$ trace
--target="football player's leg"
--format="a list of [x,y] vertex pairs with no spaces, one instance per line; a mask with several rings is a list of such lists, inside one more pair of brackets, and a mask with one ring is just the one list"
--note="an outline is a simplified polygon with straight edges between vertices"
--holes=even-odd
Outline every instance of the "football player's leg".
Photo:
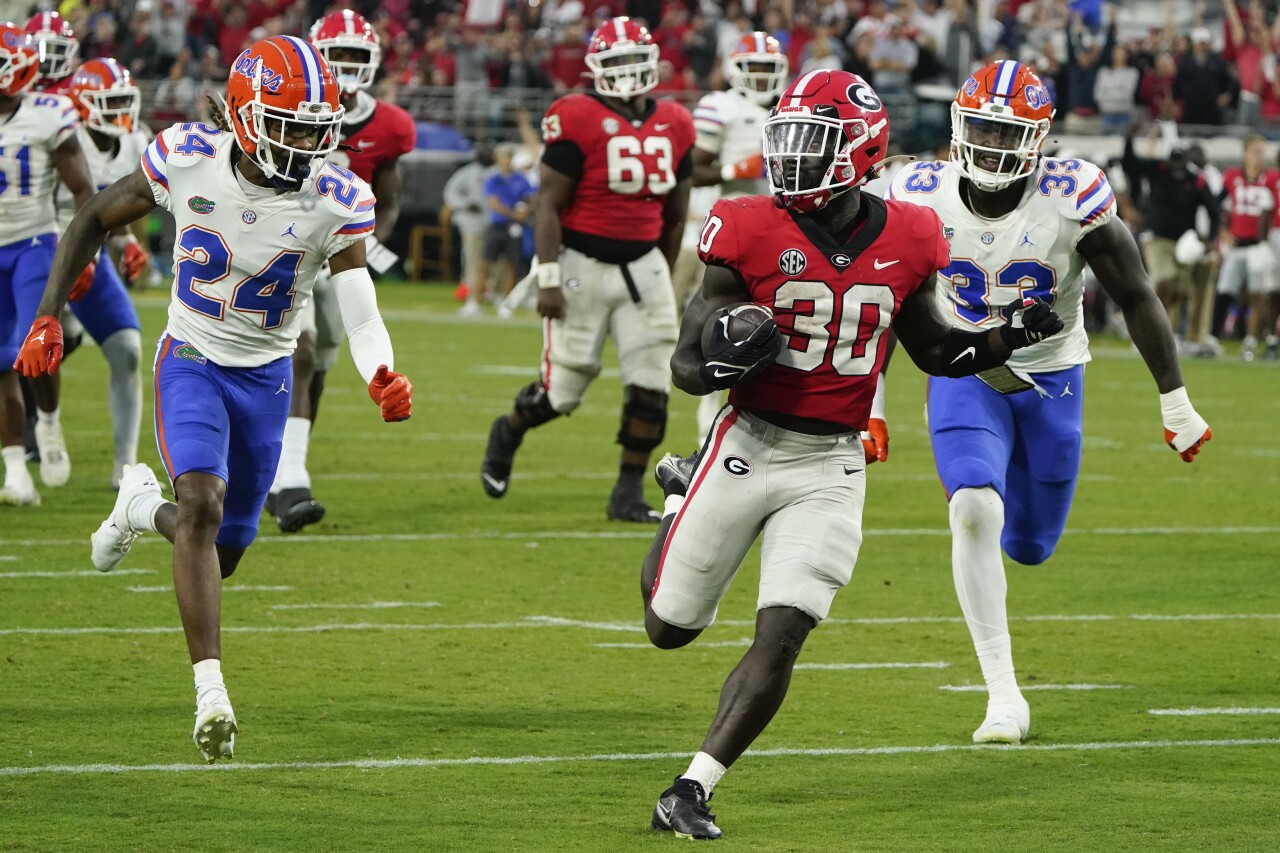
[[[47,486],[62,486],[69,480],[71,465],[60,421],[60,375],[55,374],[29,380],[37,407],[36,437],[41,459],[41,479]],[[17,327],[25,331],[32,325],[50,273],[56,242],[52,234],[35,238],[22,251],[16,262],[12,279],[17,310]]]
[[23,435],[25,420],[25,409],[18,373],[11,367],[18,354],[26,329],[19,330],[15,294],[11,285],[12,266],[16,255],[12,246],[0,247],[0,453],[4,466],[4,479],[0,489],[0,505],[30,505],[39,503],[39,497],[27,466]]
[[617,268],[613,275],[625,288],[628,298],[618,304],[611,317],[610,330],[617,346],[624,389],[624,399],[617,441],[622,447],[619,476],[607,508],[610,519],[655,523],[660,518],[644,500],[643,484],[652,451],[660,445],[665,435],[670,377],[670,361],[676,342],[676,306],[668,268],[660,253],[654,250],[631,264]]
[[1051,556],[1064,530],[1077,482],[1082,455],[1083,387],[1084,369],[1082,365],[1062,371],[1036,375],[1035,380],[1048,393],[1047,397],[1026,393],[1019,395],[1014,404],[1018,427],[1007,476],[1008,507],[1000,543],[1010,558],[1024,565],[1040,565]]
[[571,250],[564,250],[561,265],[564,280],[565,315],[562,320],[543,319],[543,346],[540,359],[540,380],[517,391],[512,411],[497,417],[492,424],[481,471],[483,488],[491,497],[500,498],[507,492],[515,454],[522,442],[525,433],[577,408],[587,388],[600,371],[600,358],[607,327],[607,295],[603,293],[604,276],[609,267]]
[[[999,540],[1004,526],[1004,503],[1005,479],[1014,440],[1015,428],[1009,397],[998,394],[976,379],[929,379],[928,418],[936,468],[949,498],[949,517],[952,540],[953,581],[988,690],[988,717],[973,735],[976,742],[1020,740],[1026,729],[1019,722],[1024,706],[1014,672],[1006,606],[1007,586]],[[998,722],[1012,715],[1014,722],[1005,726]]]
[[701,454],[684,496],[672,495],[656,539],[641,569],[641,590],[645,605],[645,626],[651,642],[659,648],[677,648],[689,643],[714,621],[717,606],[761,528],[766,513],[763,470],[758,477],[741,479],[728,472],[723,463],[727,457],[766,458],[758,442],[742,427],[735,428],[739,415],[730,409],[717,424],[712,439]]
[[113,485],[118,485],[125,465],[133,465],[136,461],[142,404],[142,386],[139,368],[141,357],[140,324],[131,300],[106,251],[99,256],[93,284],[87,294],[79,301],[71,304],[72,311],[91,337],[98,343],[109,368],[108,402],[113,426],[114,450]]

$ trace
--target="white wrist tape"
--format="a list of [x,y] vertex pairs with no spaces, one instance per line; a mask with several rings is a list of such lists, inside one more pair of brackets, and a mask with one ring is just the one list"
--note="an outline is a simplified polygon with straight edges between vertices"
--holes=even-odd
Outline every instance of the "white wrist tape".
[[731,163],[724,163],[721,168],[721,177],[723,182],[728,182],[736,180],[736,174],[735,165]]
[[874,419],[885,420],[885,375],[881,372],[877,377],[876,389],[873,398],[871,409],[870,417]]
[[1181,387],[1160,396],[1163,426],[1174,434],[1173,445],[1175,450],[1181,452],[1200,440],[1208,428],[1208,424],[1204,420],[1195,410],[1189,400],[1185,387]]
[[561,287],[561,272],[559,262],[539,262],[536,271],[538,288],[541,290]]

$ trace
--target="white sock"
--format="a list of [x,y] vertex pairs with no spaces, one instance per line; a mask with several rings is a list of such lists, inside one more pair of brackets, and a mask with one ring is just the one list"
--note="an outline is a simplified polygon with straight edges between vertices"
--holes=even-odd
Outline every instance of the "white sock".
[[663,508],[663,518],[678,513],[686,499],[684,495],[670,495],[665,498]]
[[714,787],[726,772],[727,768],[710,755],[700,751],[694,756],[688,769],[681,777],[697,781],[702,787],[705,794],[709,797]]
[[960,605],[970,632],[991,696],[1017,691],[1011,655],[1005,599],[1007,588],[1000,543],[1004,520],[1004,507],[1000,496],[991,488],[964,488],[952,495],[949,509],[952,535],[953,578]]
[[159,509],[168,502],[161,494],[151,493],[146,493],[130,501],[126,511],[126,515],[130,526],[133,530],[153,532],[157,529],[155,525],[155,516]]
[[193,664],[194,680],[198,703],[209,690],[219,689],[225,692],[225,686],[221,672],[219,659],[209,658]]
[[310,478],[306,467],[311,421],[307,418],[290,416],[286,422],[281,455],[275,479],[271,491],[275,494],[284,489],[301,488],[310,488]]
[[52,412],[46,412],[36,406],[37,421],[39,424],[46,425],[52,424],[56,425],[59,421],[60,415],[60,407],[56,407]]
[[138,369],[140,357],[140,333],[135,329],[121,329],[109,336],[101,345],[101,350],[108,363],[110,370],[108,402],[113,427],[115,462],[117,466],[136,463],[136,457],[142,407],[142,393],[141,380]]
[[30,473],[27,468],[26,457],[26,450],[22,444],[0,448],[0,455],[3,459],[5,472],[4,483],[6,487],[21,487],[25,490],[29,483],[33,485]]

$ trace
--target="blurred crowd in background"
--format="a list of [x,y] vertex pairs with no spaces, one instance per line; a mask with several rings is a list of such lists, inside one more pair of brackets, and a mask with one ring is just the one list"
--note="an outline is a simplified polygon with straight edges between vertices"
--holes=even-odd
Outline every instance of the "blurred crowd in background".
[[[817,68],[844,68],[865,76],[886,98],[909,97],[923,83],[954,89],[974,66],[1009,57],[1033,64],[1053,89],[1059,118],[1098,119],[1104,132],[1121,133],[1134,115],[1169,118],[1191,125],[1218,126],[1228,122],[1267,128],[1280,121],[1280,79],[1274,59],[1280,28],[1275,2],[1138,0],[1110,6],[1098,0],[363,0],[350,5],[372,21],[381,38],[384,61],[377,94],[408,106],[417,118],[456,124],[470,136],[494,123],[509,127],[508,100],[528,105],[506,90],[559,92],[587,85],[583,63],[588,33],[605,18],[624,13],[648,23],[661,49],[661,92],[680,94],[721,88],[723,60],[743,33],[762,28],[779,38],[796,74]],[[125,64],[138,79],[158,81],[147,108],[157,123],[202,113],[205,93],[218,90],[235,55],[252,41],[268,34],[305,34],[310,23],[337,5],[313,0],[67,0],[39,5],[66,16],[82,41],[82,57],[113,56]],[[20,22],[37,7],[27,0],[0,0],[0,16]],[[435,99],[414,98],[420,90],[450,90],[457,111]]]

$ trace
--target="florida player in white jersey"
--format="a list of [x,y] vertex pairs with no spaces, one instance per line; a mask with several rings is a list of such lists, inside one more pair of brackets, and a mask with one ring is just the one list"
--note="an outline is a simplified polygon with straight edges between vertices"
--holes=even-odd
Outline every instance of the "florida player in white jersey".
[[647,30],[628,18],[613,18],[600,25],[591,37],[586,62],[595,80],[595,93],[572,93],[554,101],[542,121],[544,147],[535,224],[537,307],[545,322],[540,379],[517,392],[513,409],[494,420],[481,470],[482,487],[494,499],[506,495],[515,454],[528,431],[575,410],[599,371],[604,340],[612,336],[618,351],[625,396],[616,440],[622,447],[619,475],[606,509],[608,519],[653,524],[660,519],[644,499],[643,480],[651,453],[664,440],[670,379],[669,359],[676,339],[676,312],[670,277],[684,228],[688,201],[694,131],[689,112],[675,102],[645,97],[657,84],[658,49]]
[[[725,682],[711,727],[686,772],[658,799],[651,827],[693,838],[721,837],[706,804],[715,784],[770,722],[785,696],[794,662],[811,630],[826,617],[836,592],[848,583],[859,552],[866,477],[861,431],[869,418],[891,327],[918,367],[934,375],[961,376],[1003,364],[1012,353],[1060,330],[1063,324],[1043,301],[1028,298],[1021,307],[1022,328],[1006,322],[988,330],[962,331],[947,322],[934,295],[936,273],[949,259],[938,216],[924,209],[863,194],[859,188],[877,172],[889,145],[889,121],[880,99],[865,81],[849,72],[820,70],[804,75],[786,90],[764,128],[764,151],[773,195],[719,200],[710,212],[698,248],[708,267],[701,287],[686,310],[672,367],[676,387],[697,396],[730,387],[730,397],[697,461],[667,456],[657,468],[666,495],[665,516],[640,574],[646,632],[654,645],[665,650],[687,645],[713,622],[720,601],[756,538],[763,540],[754,643]],[[764,316],[748,338],[726,338],[721,312],[729,308]]]
[[[713,187],[720,199],[767,193],[761,150],[761,129],[775,101],[788,82],[789,62],[776,39],[764,32],[757,31],[744,35],[723,66],[730,90],[711,92],[700,99],[692,114],[697,134],[693,156],[692,184],[697,195],[700,187]],[[674,281],[678,303],[683,305],[701,277],[702,265],[696,258],[696,240],[690,261],[678,261]],[[699,441],[705,438],[722,402],[721,395],[711,394],[700,399],[697,414]],[[713,197],[699,213],[698,234]]]
[[[144,273],[149,263],[147,254],[130,230],[124,227],[110,236],[111,253],[105,247],[98,257],[90,288],[72,305],[74,316],[98,344],[109,367],[108,403],[113,425],[114,448],[113,485],[118,487],[124,465],[135,464],[142,406],[140,372],[141,344],[139,319],[120,275],[132,283]],[[87,60],[72,74],[66,90],[81,120],[77,133],[95,190],[101,190],[136,170],[150,138],[137,125],[142,98],[127,69],[111,58]],[[76,212],[73,195],[60,183],[54,192],[60,230],[67,228]],[[112,254],[120,258],[120,273],[116,268]]]
[[[367,263],[375,274],[386,273],[398,259],[381,241],[389,239],[398,218],[400,191],[399,158],[416,147],[416,126],[408,113],[396,105],[378,100],[368,93],[382,59],[379,38],[372,26],[358,13],[343,9],[329,14],[314,23],[309,39],[329,63],[339,84],[344,114],[340,128],[339,147],[329,159],[364,180],[374,189],[377,226],[365,239]],[[344,332],[328,270],[322,269],[310,304],[304,309],[303,328],[294,357],[294,391],[279,468],[266,506],[283,532],[295,532],[322,519],[326,508],[312,497],[307,461],[310,435],[317,415],[327,372],[335,366]]]
[[1029,295],[1050,302],[1066,324],[1064,332],[1042,345],[1015,354],[1004,368],[965,379],[931,378],[927,403],[928,422],[937,469],[949,498],[954,582],[988,688],[987,716],[973,734],[974,742],[1017,743],[1027,734],[1031,715],[1015,679],[1005,601],[1006,582],[1000,548],[1019,564],[1038,565],[1049,559],[1063,531],[1079,471],[1082,444],[1083,366],[1090,359],[1082,318],[1082,270],[1086,263],[1124,315],[1129,332],[1157,384],[1166,442],[1189,463],[1212,434],[1190,403],[1181,376],[1174,337],[1127,227],[1115,216],[1115,197],[1099,167],[1084,160],[1046,158],[1039,153],[1054,114],[1047,90],[1030,66],[1005,60],[982,68],[966,81],[954,101],[951,158],[903,169],[890,187],[888,197],[927,206],[937,212],[951,241],[951,262],[938,273],[938,297],[942,310],[959,329],[997,327],[1010,305]]
[[385,421],[405,420],[411,413],[411,389],[406,377],[392,371],[393,353],[365,264],[364,238],[374,227],[372,194],[366,183],[323,160],[335,147],[342,113],[336,81],[323,58],[305,40],[280,35],[254,43],[232,65],[223,120],[230,132],[192,122],[166,128],[144,152],[140,169],[96,195],[72,221],[59,248],[38,317],[25,341],[17,366],[28,377],[55,373],[62,355],[60,314],[74,273],[96,254],[108,233],[163,206],[176,217],[178,234],[168,325],[158,344],[154,373],[156,437],[178,503],[166,501],[153,473],[143,464],[126,467],[116,505],[92,538],[92,561],[101,572],[117,567],[142,532],[157,531],[172,543],[174,586],[195,677],[197,704],[194,740],[206,761],[232,756],[237,724],[220,670],[220,582],[234,571],[256,534],[259,516],[278,461],[292,378],[290,359],[299,330],[298,307],[308,299],[320,265],[329,262],[355,363]]
[[[35,314],[52,264],[57,240],[53,190],[58,178],[67,186],[79,207],[91,197],[93,188],[75,130],[79,122],[71,102],[61,96],[29,92],[38,72],[38,56],[21,31],[10,23],[0,25],[0,308],[0,449],[5,465],[5,481],[0,493],[0,504],[33,505],[40,500],[27,466],[22,434],[25,410],[17,374],[9,369]],[[51,487],[65,484],[71,472],[59,418],[59,383],[56,377],[45,377],[31,383],[37,409],[36,436],[40,446],[42,480]],[[92,274],[82,266],[75,294],[78,299],[90,282]]]

